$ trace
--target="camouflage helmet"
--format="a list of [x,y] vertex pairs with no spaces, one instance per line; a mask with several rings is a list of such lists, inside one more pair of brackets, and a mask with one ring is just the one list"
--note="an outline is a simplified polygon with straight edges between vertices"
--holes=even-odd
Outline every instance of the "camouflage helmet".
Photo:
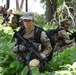
[[60,24],[63,26],[65,24],[69,25],[69,23],[68,19],[64,19],[60,21]]
[[7,12],[11,11],[12,13],[12,9],[8,9]]
[[34,20],[34,13],[32,12],[26,12],[26,14],[25,12],[21,18],[19,19],[24,20],[26,19],[27,20]]

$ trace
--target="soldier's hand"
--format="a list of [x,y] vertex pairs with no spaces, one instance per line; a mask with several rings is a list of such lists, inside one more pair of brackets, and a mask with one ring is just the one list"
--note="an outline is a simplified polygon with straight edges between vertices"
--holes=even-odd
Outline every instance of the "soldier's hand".
[[19,51],[25,51],[25,46],[20,44],[18,47],[19,49]]
[[44,59],[46,59],[46,55],[42,53],[40,53],[40,56]]
[[23,51],[25,51],[25,46],[20,44],[21,45],[16,45],[13,49],[14,52]]
[[13,52],[16,53],[18,52],[18,45],[13,48]]

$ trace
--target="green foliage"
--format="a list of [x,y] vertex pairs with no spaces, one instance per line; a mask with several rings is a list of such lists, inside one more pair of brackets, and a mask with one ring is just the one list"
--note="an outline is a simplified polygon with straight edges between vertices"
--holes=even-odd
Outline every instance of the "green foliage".
[[22,14],[25,13],[20,10],[17,10],[13,12],[16,14]]
[[40,75],[39,68],[38,67],[34,67],[32,70],[32,75]]
[[[10,29],[12,28],[6,27],[6,30],[5,27],[1,27],[0,32],[0,75],[3,75],[1,74],[6,75],[20,75],[21,70],[22,72],[23,67],[24,66],[17,61],[15,61],[16,59],[15,60],[15,55],[12,50],[12,49],[14,45],[14,41],[12,39],[13,35],[13,31]],[[18,73],[17,74],[17,72],[18,72]]]
[[40,0],[41,3],[44,3],[46,1],[44,0]]
[[64,65],[69,63],[70,64],[71,64],[76,61],[76,55],[75,57],[76,52],[76,48],[74,47],[70,47],[72,48],[68,48],[63,51],[64,52],[59,53],[55,53],[53,58],[51,62],[48,63],[54,68],[54,70],[60,69],[62,68],[58,66]]
[[14,60],[14,62],[11,62],[9,66],[6,68],[4,68],[3,72],[2,70],[3,74],[4,75],[21,75],[21,71],[23,70],[23,64],[21,64],[17,61]]
[[57,2],[58,8],[63,2],[63,0],[57,0]]
[[29,67],[28,66],[24,67],[24,68],[21,73],[21,75],[27,75],[27,74],[29,71]]
[[43,15],[39,15],[35,13],[35,22],[36,24],[35,25],[44,29],[44,30],[48,30],[54,28],[56,28],[57,25],[53,24],[50,22],[46,22],[44,13]]
[[35,25],[36,25],[42,28],[44,27],[46,23],[45,19],[45,15],[39,15],[35,13],[35,19],[34,17],[35,21]]

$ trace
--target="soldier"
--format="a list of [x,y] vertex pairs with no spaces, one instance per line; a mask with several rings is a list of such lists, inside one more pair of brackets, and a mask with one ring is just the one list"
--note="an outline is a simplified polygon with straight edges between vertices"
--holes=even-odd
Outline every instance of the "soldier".
[[0,6],[0,15],[4,13],[3,6]]
[[6,9],[4,5],[4,7],[2,6],[0,6],[0,15],[2,15],[6,13]]
[[13,12],[12,9],[8,9],[7,12],[8,19],[7,24],[9,26],[13,29],[15,29],[17,26],[16,22],[16,18],[12,12]]
[[63,19],[60,23],[61,25],[57,28],[61,28],[61,30],[57,31],[59,32],[55,35],[56,37],[56,44],[54,50],[54,51],[58,51],[59,52],[64,51],[62,50],[68,47],[75,46],[75,43],[73,39],[72,41],[67,33],[67,29],[68,29],[70,24],[69,23],[67,19]]
[[[52,51],[52,47],[49,39],[46,34],[43,30],[43,29],[40,28],[34,25],[35,24],[34,17],[34,13],[32,12],[26,12],[21,18],[22,23],[23,21],[23,25],[18,32],[20,33],[22,37],[27,39],[31,39],[32,41],[33,42],[38,45],[38,52],[39,52],[41,57],[44,59],[45,59],[49,56]],[[27,54],[26,50],[25,49],[26,46],[24,44],[21,40],[17,39],[16,38],[16,43],[13,49],[13,51],[17,54],[17,58],[19,61],[28,62],[28,63],[31,69],[33,68],[31,67],[39,66],[40,64],[39,58],[38,60],[34,55],[30,56],[30,60],[28,61],[25,59],[25,58]],[[21,52],[20,53],[19,55],[18,52],[18,51],[22,51],[23,51],[22,55]]]

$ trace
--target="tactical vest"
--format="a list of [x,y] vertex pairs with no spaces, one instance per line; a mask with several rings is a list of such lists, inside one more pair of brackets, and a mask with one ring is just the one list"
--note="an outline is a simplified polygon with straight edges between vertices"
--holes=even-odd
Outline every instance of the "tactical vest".
[[[43,30],[43,29],[36,26],[34,28],[34,39],[36,42],[37,43],[41,43],[40,39],[41,33]],[[19,31],[18,31],[21,36],[23,37],[24,34],[26,34],[25,27],[22,26]],[[15,38],[15,33],[14,36]]]

